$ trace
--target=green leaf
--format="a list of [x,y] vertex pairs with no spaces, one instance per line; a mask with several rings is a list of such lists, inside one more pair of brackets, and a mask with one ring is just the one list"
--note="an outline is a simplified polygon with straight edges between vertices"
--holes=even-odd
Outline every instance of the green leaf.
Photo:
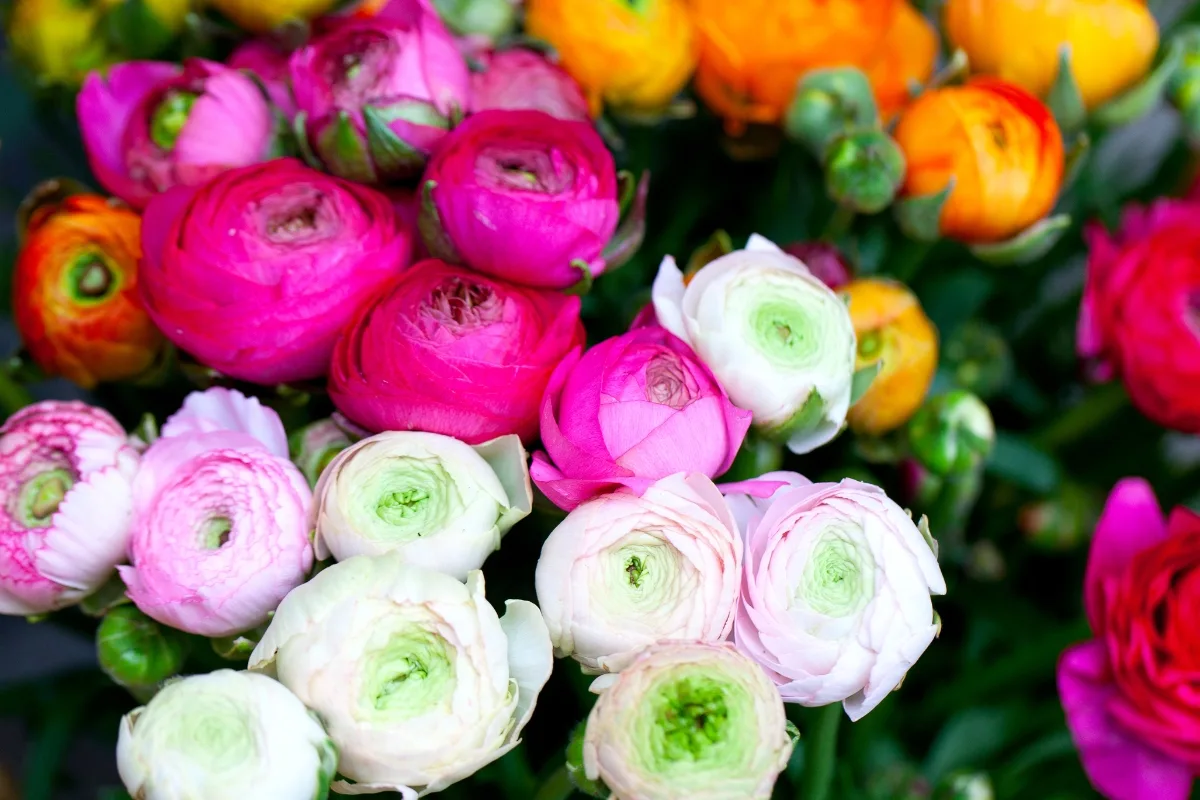
[[992,243],[972,246],[970,250],[978,259],[995,266],[1022,265],[1031,263],[1044,256],[1056,245],[1071,224],[1070,215],[1061,214],[1043,219],[1008,240]]
[[1064,136],[1070,135],[1080,128],[1086,120],[1087,112],[1082,96],[1072,70],[1069,45],[1064,44],[1060,47],[1058,68],[1055,80],[1047,97],[1047,104],[1054,116]]
[[1024,709],[1014,706],[993,708],[969,708],[957,713],[944,725],[931,746],[925,762],[924,771],[928,778],[935,782],[952,770],[977,764],[997,754],[1004,748],[1014,741],[1019,731],[1017,721]]
[[1018,435],[997,431],[995,445],[986,467],[987,474],[997,478],[1002,478],[1039,494],[1050,494],[1061,482],[1061,468],[1054,458]]
[[850,402],[851,406],[858,402],[868,390],[883,367],[883,360],[881,359],[873,363],[855,371],[852,377]]
[[901,229],[909,238],[922,242],[934,242],[941,238],[940,225],[941,212],[955,185],[955,180],[951,179],[945,188],[936,194],[909,197],[897,201],[892,205],[897,223]]
[[1184,48],[1178,39],[1174,39],[1168,44],[1162,59],[1156,68],[1136,86],[1096,109],[1091,116],[1094,121],[1105,126],[1115,126],[1129,123],[1145,114],[1161,101],[1167,86],[1182,65],[1184,54]]

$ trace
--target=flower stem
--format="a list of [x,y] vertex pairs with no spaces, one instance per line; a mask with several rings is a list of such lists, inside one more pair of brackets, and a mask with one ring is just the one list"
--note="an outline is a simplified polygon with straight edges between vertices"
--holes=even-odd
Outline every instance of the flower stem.
[[1053,450],[1070,444],[1097,428],[1128,404],[1128,396],[1123,386],[1119,383],[1112,383],[1099,387],[1090,393],[1080,402],[1032,437],[1033,443],[1044,449]]
[[857,215],[856,211],[852,207],[845,205],[839,205],[832,213],[820,237],[823,241],[834,244],[848,233],[852,227]]
[[570,778],[566,765],[564,764],[554,771],[540,787],[533,800],[567,800],[571,797],[575,790]]
[[0,369],[0,410],[5,418],[34,402],[32,397],[26,389],[16,381],[8,369]]
[[887,265],[887,270],[893,278],[902,283],[909,284],[916,276],[933,247],[931,243],[920,242],[906,239],[895,256]]
[[835,769],[838,729],[844,712],[840,703],[833,703],[816,710],[807,740],[802,784],[802,790],[799,796],[807,800],[828,800],[831,795]]

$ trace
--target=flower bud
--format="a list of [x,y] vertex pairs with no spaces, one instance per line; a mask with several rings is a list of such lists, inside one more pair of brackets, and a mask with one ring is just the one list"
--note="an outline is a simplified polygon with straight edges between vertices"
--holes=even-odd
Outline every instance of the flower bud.
[[482,70],[472,73],[471,112],[476,113],[490,109],[542,111],[560,119],[586,122],[591,120],[588,103],[579,84],[558,64],[543,53],[523,48],[513,48],[479,56]]
[[841,67],[813,71],[801,80],[795,96],[788,108],[783,123],[788,136],[805,144],[816,157],[821,158],[835,139],[854,128],[871,128],[879,125],[879,116],[871,87],[862,71],[853,67]]
[[856,330],[857,344],[856,370],[882,365],[871,385],[850,409],[847,419],[852,429],[860,433],[879,435],[894,429],[906,422],[919,408],[932,382],[938,359],[937,331],[922,309],[915,295],[903,284],[881,279],[864,278],[852,282],[842,289]]
[[1082,485],[1067,482],[1062,484],[1055,495],[1023,507],[1018,515],[1018,525],[1027,540],[1038,549],[1050,551],[1068,551],[1074,549],[1087,540],[1098,520],[1103,499],[1093,491]]
[[89,72],[106,67],[119,58],[106,41],[101,26],[103,11],[93,3],[80,3],[73,0],[16,0],[10,5],[11,13],[8,19],[7,42],[18,62],[32,73],[40,83],[77,87]]
[[479,36],[494,40],[499,38],[512,31],[517,21],[517,5],[520,0],[433,0],[433,4],[443,22],[455,33],[461,36]]
[[783,251],[805,263],[810,272],[830,288],[836,290],[849,283],[854,278],[854,270],[837,247],[829,243],[817,241],[791,243],[783,247]]
[[126,604],[110,609],[97,630],[97,651],[100,668],[115,682],[123,686],[134,688],[151,687],[178,673],[183,664],[187,651],[187,640],[179,633],[155,622],[134,606]]
[[350,436],[331,418],[316,421],[294,432],[289,438],[289,450],[292,461],[299,467],[311,486],[315,486],[323,471],[336,456],[352,444]]
[[877,213],[891,204],[904,180],[905,170],[905,158],[897,144],[885,133],[876,129],[864,129],[841,135],[833,141],[825,155],[826,187],[831,198],[839,204],[865,214]]
[[990,412],[985,404],[975,395],[963,390],[955,390],[930,399],[909,422],[908,431],[913,453],[924,466],[937,475],[961,474],[978,468],[989,456],[995,441],[995,430]]
[[950,372],[959,386],[986,400],[1004,389],[1012,378],[1014,365],[1012,353],[1003,335],[991,325],[972,319],[959,327],[944,345],[942,351],[942,366]]
[[992,800],[995,796],[990,778],[987,773],[964,770],[955,772],[944,778],[935,787],[932,800]]

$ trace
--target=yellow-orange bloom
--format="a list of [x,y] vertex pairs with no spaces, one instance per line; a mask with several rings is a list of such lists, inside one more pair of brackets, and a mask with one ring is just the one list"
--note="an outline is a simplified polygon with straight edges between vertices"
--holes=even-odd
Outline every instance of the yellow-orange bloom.
[[906,2],[900,4],[892,24],[874,56],[866,63],[864,71],[871,83],[881,115],[884,120],[889,120],[911,101],[910,87],[912,83],[923,85],[933,76],[940,44],[936,29],[925,17]]
[[861,433],[877,435],[893,430],[906,422],[919,408],[932,382],[938,359],[938,343],[936,329],[925,314],[916,298],[906,286],[894,281],[865,278],[853,281],[841,290],[848,299],[851,318],[858,338],[856,370],[882,361],[880,371],[869,389],[849,411],[848,420],[852,429]]
[[8,31],[9,41],[15,56],[44,82],[78,86],[89,72],[112,63],[115,59],[99,29],[102,12],[100,8],[73,0],[16,0],[12,8]]
[[1070,45],[1073,72],[1086,106],[1095,107],[1136,83],[1150,67],[1158,46],[1158,26],[1143,0],[948,0],[944,14],[946,32],[952,43],[966,52],[973,71],[999,76],[1015,83],[1042,97],[1047,94],[1057,75],[1060,47]]
[[[701,43],[700,59],[695,87],[709,107],[726,119],[730,131],[737,132],[747,123],[777,123],[794,95],[799,78],[813,69],[835,66],[858,66],[866,68],[881,56],[881,48],[893,27],[907,28],[911,35],[915,23],[912,18],[898,19],[905,0],[738,0],[690,0]],[[901,40],[896,39],[896,57],[907,63],[921,54],[904,54]]]
[[551,44],[557,51],[563,67],[584,89],[594,114],[598,114],[604,103],[631,110],[652,110],[666,106],[688,81],[696,65],[697,47],[695,31],[683,0],[527,0],[525,24],[528,33]]
[[78,195],[39,207],[32,213],[23,247],[17,257],[13,282],[15,321],[25,345],[39,366],[49,374],[61,375],[87,389],[102,381],[114,381],[137,377],[155,364],[166,342],[143,309],[137,293],[137,265],[140,258],[140,219],[135,212],[95,195]]
[[326,13],[336,5],[337,0],[207,0],[208,4],[243,29],[257,33],[267,33],[290,21],[297,20],[308,20]]
[[1016,85],[997,79],[980,77],[961,85],[925,91],[901,116],[894,135],[908,162],[903,196],[930,195],[943,191],[953,179],[954,187],[942,210],[940,224],[943,235],[973,244],[1008,239],[1044,217],[1052,209],[1063,179],[1064,155],[1060,130],[1047,106]]
[[111,12],[121,6],[141,2],[150,13],[164,28],[173,33],[177,33],[182,30],[184,21],[191,6],[191,0],[99,0],[99,4],[107,11]]

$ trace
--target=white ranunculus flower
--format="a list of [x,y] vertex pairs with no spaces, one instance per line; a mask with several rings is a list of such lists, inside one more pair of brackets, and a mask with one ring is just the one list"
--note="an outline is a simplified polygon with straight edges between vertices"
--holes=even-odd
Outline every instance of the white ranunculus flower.
[[525,451],[516,435],[506,435],[475,447],[441,434],[406,431],[381,433],[356,443],[337,455],[323,472],[315,489],[315,546],[319,559],[333,555],[338,561],[358,555],[377,555],[395,550],[408,562],[443,572],[464,580],[469,572],[480,568],[490,553],[499,548],[503,534],[532,510],[532,495]]
[[767,800],[778,775],[786,767],[793,745],[779,692],[762,670],[728,643],[664,642],[645,649],[618,675],[601,676],[592,689],[602,692],[588,718],[583,747],[584,772],[589,780],[600,780],[611,790],[613,800],[647,800],[651,798],[688,798],[694,800]]
[[759,663],[776,682],[785,701],[816,707],[843,700],[846,713],[855,721],[869,712],[901,683],[906,673],[935,638],[940,628],[930,597],[946,593],[946,585],[937,562],[936,545],[922,519],[920,526],[878,487],[848,479],[835,483],[809,483],[798,475],[773,473],[762,478],[784,484],[765,500],[730,495],[729,500],[745,530],[745,580],[733,634],[737,647]]
[[513,749],[552,670],[552,647],[541,614],[533,603],[511,599],[501,619],[485,598],[482,572],[471,572],[465,585],[450,576],[408,563],[400,552],[354,557],[327,568],[286,596],[250,659],[250,669],[270,671],[321,717],[341,754],[339,772],[345,779],[332,786],[343,795],[398,791],[407,800],[445,789]]
[[319,800],[326,797],[337,766],[337,750],[319,722],[286,687],[266,676],[245,672],[222,670],[169,682],[148,704],[127,714],[121,721],[117,751],[118,772],[130,795],[147,800],[243,800],[247,798],[271,798],[275,800]]
[[723,385],[734,404],[753,413],[755,427],[786,441],[791,451],[804,454],[830,441],[842,428],[849,408],[856,357],[856,337],[846,304],[799,261],[759,235],[753,235],[744,250],[732,252],[705,265],[687,282],[671,256],[664,258],[653,286],[653,305],[660,325],[690,344]]
[[742,545],[735,523],[718,489],[706,476],[678,474],[658,481],[641,493],[625,489],[595,498],[575,508],[545,541],[535,574],[538,600],[558,656],[573,656],[589,672],[618,671],[632,652],[663,639],[723,640],[731,631],[741,581]]

